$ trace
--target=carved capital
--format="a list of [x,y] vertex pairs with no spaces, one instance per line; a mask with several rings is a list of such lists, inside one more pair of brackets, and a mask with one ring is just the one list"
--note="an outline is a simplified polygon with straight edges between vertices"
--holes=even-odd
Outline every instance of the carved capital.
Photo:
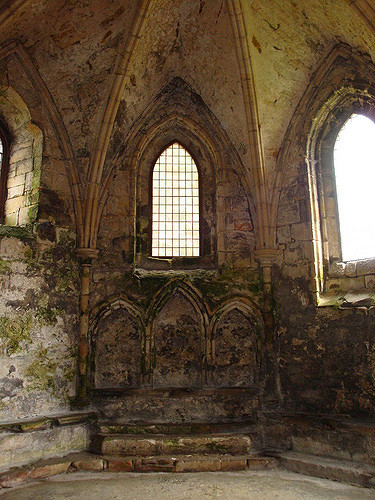
[[254,256],[255,258],[259,263],[261,267],[271,267],[278,255],[278,250],[276,249],[271,248],[268,248],[264,249],[258,249],[254,251]]
[[78,258],[81,262],[83,264],[91,264],[93,259],[96,259],[98,256],[98,250],[93,248],[79,248],[75,250]]

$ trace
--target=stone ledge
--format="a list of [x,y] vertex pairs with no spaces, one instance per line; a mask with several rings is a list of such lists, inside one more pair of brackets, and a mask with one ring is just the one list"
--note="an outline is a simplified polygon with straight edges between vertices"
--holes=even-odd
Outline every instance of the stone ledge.
[[96,411],[87,411],[85,412],[75,412],[52,416],[43,416],[27,419],[15,421],[10,421],[0,422],[0,433],[22,433],[49,429],[54,427],[79,424],[88,422],[94,420],[96,417]]
[[367,464],[344,461],[293,452],[284,452],[282,453],[275,453],[274,457],[280,461],[280,465],[289,471],[310,476],[348,483],[354,485],[364,487],[375,487],[375,467]]
[[254,395],[258,393],[259,389],[255,387],[229,387],[215,388],[211,387],[193,388],[176,387],[174,388],[95,388],[93,392],[96,396],[106,398],[126,396],[128,397],[133,396],[147,398],[151,396],[173,397],[174,398],[215,396],[248,395]]
[[375,422],[371,420],[352,419],[338,415],[315,415],[292,412],[263,412],[262,418],[265,440],[263,445],[270,449],[287,450],[340,460],[375,464]]

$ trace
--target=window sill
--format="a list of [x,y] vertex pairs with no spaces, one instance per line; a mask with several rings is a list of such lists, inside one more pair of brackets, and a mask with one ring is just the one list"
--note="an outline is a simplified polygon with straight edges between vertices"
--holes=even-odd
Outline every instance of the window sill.
[[332,262],[329,266],[329,277],[336,278],[352,278],[374,274],[375,276],[375,258],[368,259],[364,259],[352,261],[342,262]]
[[217,264],[213,262],[211,257],[178,257],[170,258],[146,257],[142,256],[137,259],[136,263],[136,267],[138,270],[151,271],[180,271],[185,272],[191,270],[213,270],[217,268]]
[[141,278],[152,277],[168,277],[172,278],[177,277],[183,277],[188,276],[192,277],[203,276],[218,276],[218,269],[207,269],[203,268],[189,269],[177,269],[161,270],[149,269],[135,268],[133,274]]
[[317,299],[317,305],[320,307],[337,307],[341,309],[358,308],[368,309],[375,306],[375,289],[372,294],[368,289],[361,289],[363,290],[337,291],[332,291],[319,293]]

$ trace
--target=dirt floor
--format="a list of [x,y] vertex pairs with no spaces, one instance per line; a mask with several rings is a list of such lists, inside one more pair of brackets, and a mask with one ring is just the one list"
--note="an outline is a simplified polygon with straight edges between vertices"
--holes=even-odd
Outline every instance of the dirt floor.
[[1,500],[108,500],[199,500],[206,499],[241,500],[245,499],[258,500],[280,499],[293,500],[348,500],[375,499],[375,491],[334,482],[295,474],[280,470],[258,472],[194,473],[176,474],[154,473],[143,474],[129,473],[80,473],[61,475],[42,481],[0,493]]

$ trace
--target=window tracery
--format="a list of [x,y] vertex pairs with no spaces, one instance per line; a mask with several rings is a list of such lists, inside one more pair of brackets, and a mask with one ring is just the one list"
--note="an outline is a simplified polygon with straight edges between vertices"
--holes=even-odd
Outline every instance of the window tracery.
[[9,144],[6,132],[0,123],[0,223],[4,223],[5,203],[7,195],[7,184],[9,165]]

